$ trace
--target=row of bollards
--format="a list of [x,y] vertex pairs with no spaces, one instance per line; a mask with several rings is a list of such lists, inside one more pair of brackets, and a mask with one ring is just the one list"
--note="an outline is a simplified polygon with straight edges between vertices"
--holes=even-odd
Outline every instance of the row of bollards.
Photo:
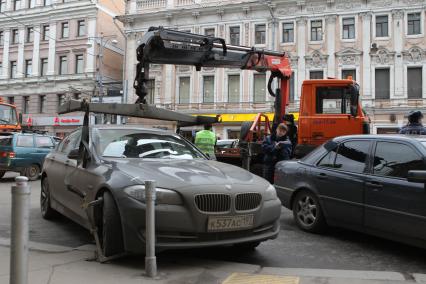
[[[16,184],[11,188],[12,198],[12,211],[10,257],[10,284],[28,284],[28,254],[29,232],[30,189],[28,182],[28,178],[20,176],[15,178]],[[154,278],[157,276],[157,266],[155,252],[155,210],[156,192],[155,181],[145,181],[146,219],[146,245],[145,268],[146,276]]]

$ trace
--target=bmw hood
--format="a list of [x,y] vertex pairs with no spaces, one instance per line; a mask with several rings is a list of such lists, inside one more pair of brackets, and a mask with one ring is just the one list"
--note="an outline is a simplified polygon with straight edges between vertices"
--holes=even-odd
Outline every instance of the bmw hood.
[[176,189],[184,187],[224,185],[245,185],[259,189],[265,189],[270,185],[267,181],[241,168],[231,165],[215,161],[207,160],[182,160],[134,159],[127,159],[123,161],[116,161],[115,166],[121,171],[132,178],[142,181],[147,180],[155,180],[158,187],[167,188],[172,188]]

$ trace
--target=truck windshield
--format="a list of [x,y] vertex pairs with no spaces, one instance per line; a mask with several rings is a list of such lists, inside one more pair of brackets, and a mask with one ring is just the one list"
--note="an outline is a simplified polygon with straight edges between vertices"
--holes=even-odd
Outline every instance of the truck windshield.
[[17,125],[17,120],[16,111],[14,107],[6,105],[0,105],[0,125]]

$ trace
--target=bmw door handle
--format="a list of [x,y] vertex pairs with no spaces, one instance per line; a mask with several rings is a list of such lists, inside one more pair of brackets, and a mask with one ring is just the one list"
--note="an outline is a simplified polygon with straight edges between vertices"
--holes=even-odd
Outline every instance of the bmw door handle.
[[329,177],[324,173],[319,173],[317,176],[318,179],[326,179]]
[[383,189],[383,185],[381,183],[375,182],[365,182],[365,184],[368,188],[369,187],[373,189],[373,191],[378,191]]

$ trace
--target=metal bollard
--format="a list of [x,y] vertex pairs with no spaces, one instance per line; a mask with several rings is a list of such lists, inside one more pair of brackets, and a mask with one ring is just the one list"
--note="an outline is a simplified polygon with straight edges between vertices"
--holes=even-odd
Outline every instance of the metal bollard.
[[155,252],[155,210],[156,190],[155,181],[145,181],[145,185],[146,215],[146,233],[145,231],[146,239],[146,247],[145,268],[146,276],[154,278],[157,274],[157,268]]
[[28,283],[28,252],[29,230],[29,220],[30,198],[30,188],[28,184],[28,178],[21,176],[15,177],[16,185],[12,187],[11,194],[12,192],[12,219],[10,257],[10,284],[24,284]]

